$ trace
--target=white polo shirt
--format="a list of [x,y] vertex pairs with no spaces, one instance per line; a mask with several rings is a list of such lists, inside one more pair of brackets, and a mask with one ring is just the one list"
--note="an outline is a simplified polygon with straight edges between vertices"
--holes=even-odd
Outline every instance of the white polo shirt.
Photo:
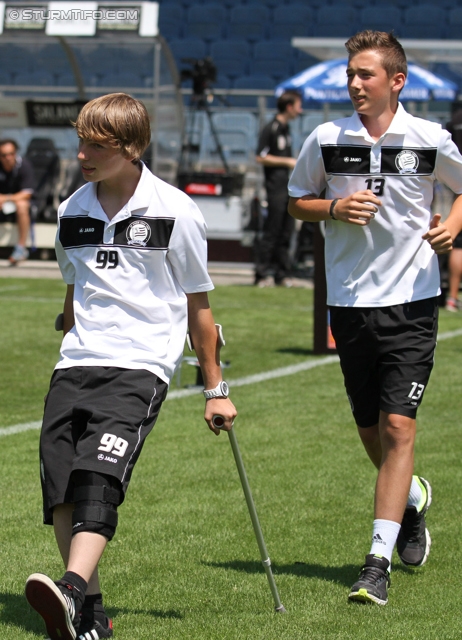
[[106,366],[148,370],[168,383],[181,359],[187,328],[187,294],[213,290],[213,285],[207,273],[207,249],[204,218],[196,205],[187,195],[156,177],[143,165],[142,174],[134,195],[110,222],[96,197],[96,184],[87,183],[60,206],[58,212],[59,224],[56,242],[56,252],[64,282],[75,285],[74,304],[75,326],[63,339],[58,369],[76,366]]
[[422,236],[428,230],[431,217],[431,208],[435,180],[444,183],[455,193],[462,194],[462,158],[448,133],[439,124],[410,116],[400,104],[388,131],[376,143],[369,135],[356,112],[350,117],[320,125],[305,141],[289,183],[289,195],[296,198],[306,195],[319,196],[326,189],[325,199],[344,198],[356,192],[371,189],[383,203],[370,225],[360,226],[331,220],[327,220],[325,246],[328,305],[337,306],[375,307],[388,306],[436,296],[440,293],[440,280],[437,256]]

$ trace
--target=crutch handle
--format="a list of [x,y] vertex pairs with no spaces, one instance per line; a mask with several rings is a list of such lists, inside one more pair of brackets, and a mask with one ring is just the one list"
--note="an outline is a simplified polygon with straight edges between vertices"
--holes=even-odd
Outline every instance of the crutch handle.
[[216,414],[212,416],[212,423],[215,428],[222,429],[224,426],[224,417],[220,415]]

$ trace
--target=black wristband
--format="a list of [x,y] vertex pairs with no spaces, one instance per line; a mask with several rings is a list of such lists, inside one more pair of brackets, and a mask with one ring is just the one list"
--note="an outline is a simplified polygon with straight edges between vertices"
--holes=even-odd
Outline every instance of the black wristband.
[[337,219],[334,215],[334,209],[339,199],[340,198],[335,198],[331,203],[329,210],[329,215],[333,220],[337,220]]

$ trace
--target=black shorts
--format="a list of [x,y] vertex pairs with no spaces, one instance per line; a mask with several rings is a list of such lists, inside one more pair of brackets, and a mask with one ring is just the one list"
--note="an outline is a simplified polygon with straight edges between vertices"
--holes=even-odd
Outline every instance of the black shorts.
[[436,298],[432,298],[388,307],[372,308],[330,307],[331,328],[336,344],[344,377],[345,385],[355,420],[359,427],[370,427],[378,423],[380,410],[405,416],[415,418],[433,367],[438,321],[438,307]]
[[52,510],[56,505],[73,502],[71,474],[76,470],[88,470],[115,477],[119,480],[124,494],[128,486],[132,472],[146,438],[154,426],[167,391],[167,384],[155,375],[145,370],[134,370],[111,367],[72,367],[68,369],[57,369],[53,374],[46,402],[40,441],[41,476],[45,524],[53,524]]

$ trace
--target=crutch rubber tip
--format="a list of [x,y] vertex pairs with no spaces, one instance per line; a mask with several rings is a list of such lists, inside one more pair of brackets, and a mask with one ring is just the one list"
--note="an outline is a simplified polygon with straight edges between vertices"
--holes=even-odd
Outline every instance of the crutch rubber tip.
[[275,612],[278,613],[287,613],[287,611],[284,606],[284,605],[281,604],[280,606],[275,608]]

